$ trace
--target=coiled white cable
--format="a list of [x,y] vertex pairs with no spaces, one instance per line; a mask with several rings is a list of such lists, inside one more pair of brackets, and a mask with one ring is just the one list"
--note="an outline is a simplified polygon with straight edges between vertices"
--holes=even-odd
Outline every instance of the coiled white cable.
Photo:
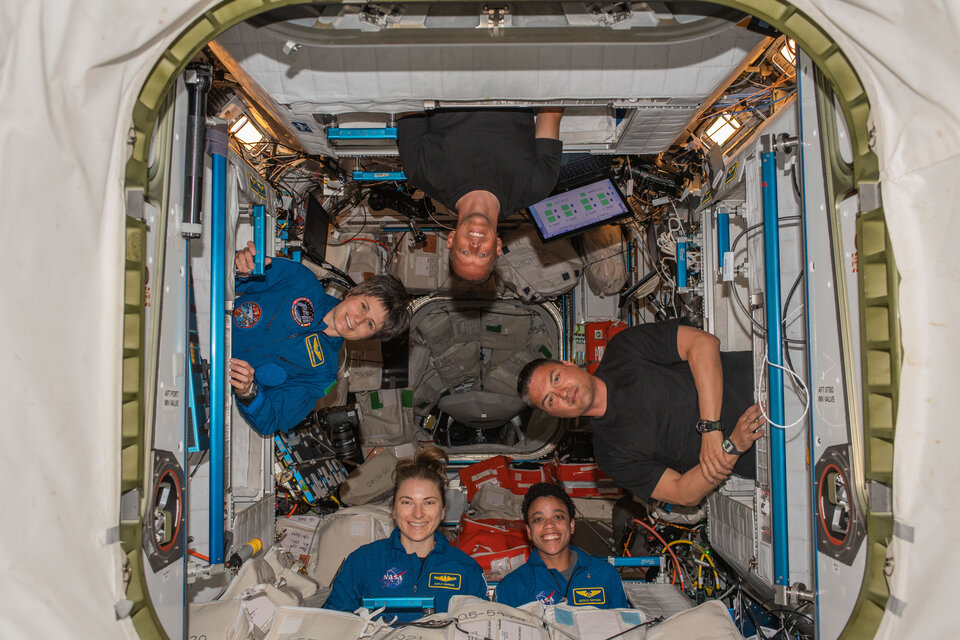
[[[804,403],[804,410],[798,419],[787,425],[781,425],[772,421],[764,408],[764,403],[760,401],[760,407],[763,417],[770,426],[784,429],[788,429],[799,425],[806,417],[810,409],[811,401],[809,390],[802,378],[790,368],[775,364],[769,361],[768,356],[768,349],[765,345],[763,359],[764,365],[768,365],[775,367],[789,374],[803,389]],[[768,368],[764,366],[760,372],[755,385],[756,398],[761,398],[765,396],[764,381],[768,376]]]

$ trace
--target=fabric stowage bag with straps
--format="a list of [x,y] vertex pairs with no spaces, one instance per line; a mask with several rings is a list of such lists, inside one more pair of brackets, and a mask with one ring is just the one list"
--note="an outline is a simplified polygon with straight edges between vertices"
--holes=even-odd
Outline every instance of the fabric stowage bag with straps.
[[533,228],[523,231],[503,234],[502,254],[497,261],[495,271],[502,282],[526,302],[538,302],[564,294],[574,287],[580,279],[582,270],[582,260],[568,240],[562,239],[545,244],[541,243]]

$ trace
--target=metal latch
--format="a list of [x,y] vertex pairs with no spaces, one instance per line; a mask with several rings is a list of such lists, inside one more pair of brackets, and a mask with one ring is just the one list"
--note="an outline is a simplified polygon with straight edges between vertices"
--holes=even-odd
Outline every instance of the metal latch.
[[507,14],[509,13],[509,9],[507,5],[488,5],[483,6],[481,10],[481,17],[486,15],[487,21],[487,27],[496,31],[504,26]]
[[597,4],[591,5],[590,10],[591,15],[596,22],[601,22],[607,26],[611,26],[630,19],[633,14],[627,2],[617,2],[608,4]]
[[362,6],[358,15],[359,20],[374,26],[379,29],[383,29],[399,22],[403,16],[404,12],[402,5],[393,4],[388,8],[384,8],[376,4],[367,4]]

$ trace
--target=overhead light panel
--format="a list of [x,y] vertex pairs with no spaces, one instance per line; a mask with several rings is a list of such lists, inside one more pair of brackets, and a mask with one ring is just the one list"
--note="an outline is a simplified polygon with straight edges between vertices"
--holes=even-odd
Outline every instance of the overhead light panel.
[[779,52],[790,64],[795,65],[796,59],[796,42],[792,39],[787,39],[783,46],[780,48]]
[[260,131],[249,119],[246,115],[242,115],[233,122],[229,129],[230,133],[242,143],[246,145],[254,145],[263,141],[265,137]]
[[741,127],[741,123],[735,118],[728,114],[721,114],[707,129],[705,134],[715,146],[720,147],[730,139]]
[[796,42],[792,39],[783,37],[774,44],[769,57],[770,61],[782,72],[786,74],[792,74],[795,72],[797,55],[796,50]]

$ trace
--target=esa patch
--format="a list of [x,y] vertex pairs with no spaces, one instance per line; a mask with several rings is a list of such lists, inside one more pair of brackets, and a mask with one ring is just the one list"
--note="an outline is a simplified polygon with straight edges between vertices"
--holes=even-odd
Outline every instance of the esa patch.
[[453,573],[430,573],[428,579],[428,587],[433,588],[438,588],[454,590],[459,590],[461,586],[461,575]]
[[317,367],[323,364],[324,360],[324,356],[319,335],[315,333],[307,336],[305,340],[307,350],[310,361],[312,367]]
[[293,301],[291,308],[291,314],[295,322],[302,327],[308,327],[312,325],[314,320],[314,307],[312,302],[309,298],[301,297]]
[[556,589],[551,590],[547,590],[541,591],[536,595],[536,600],[545,605],[557,604],[557,601],[555,599]]
[[256,302],[248,301],[243,303],[233,311],[234,324],[239,328],[246,329],[253,327],[260,320],[262,311],[260,306]]
[[383,575],[380,582],[381,587],[387,589],[397,589],[402,585],[406,571],[399,571],[399,569],[395,567],[390,567]]
[[603,587],[590,588],[577,588],[573,590],[573,600],[572,604],[577,605],[600,605],[605,603],[605,593]]

